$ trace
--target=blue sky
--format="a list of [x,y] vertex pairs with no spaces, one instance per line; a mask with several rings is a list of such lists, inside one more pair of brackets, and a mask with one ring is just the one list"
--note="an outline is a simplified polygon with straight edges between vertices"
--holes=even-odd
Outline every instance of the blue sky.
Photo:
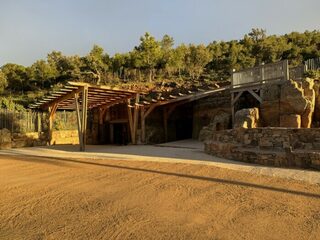
[[101,46],[112,56],[115,52],[125,52],[130,50],[139,43],[139,37],[147,31],[159,39],[166,33],[174,38],[176,44],[185,43],[202,43],[206,44],[214,40],[224,40],[239,39],[252,28],[257,27],[266,29],[268,34],[281,34],[295,31],[320,30],[320,0],[314,0],[112,0],[0,0],[0,65],[10,62],[26,65],[30,65],[37,59],[46,58],[47,53],[57,49],[67,55],[85,55],[95,43]]

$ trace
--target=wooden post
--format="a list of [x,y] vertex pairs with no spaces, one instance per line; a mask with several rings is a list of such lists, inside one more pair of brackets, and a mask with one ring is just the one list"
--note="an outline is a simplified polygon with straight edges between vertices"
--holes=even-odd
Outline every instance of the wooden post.
[[37,118],[38,124],[37,129],[39,134],[40,134],[42,130],[41,127],[41,117],[40,112],[37,112]]
[[80,111],[78,99],[79,99],[79,94],[77,93],[75,93],[74,97],[76,109],[77,120],[78,132],[79,141],[80,149],[81,152],[83,144],[82,141],[83,137],[82,136],[82,129],[81,131],[82,126],[81,122]]
[[81,129],[82,135],[82,147],[81,151],[85,151],[86,141],[86,134],[87,120],[87,116],[88,98],[88,86],[84,86],[83,88],[82,95],[82,125]]
[[145,111],[144,106],[141,106],[141,110],[140,108],[141,114],[141,139],[142,143],[145,143],[145,115],[144,117]]
[[49,118],[48,133],[48,144],[51,145],[52,137],[52,136],[53,120],[51,115],[52,109],[52,107],[50,107],[48,108],[49,112]]
[[138,123],[138,119],[139,105],[138,105],[140,97],[140,93],[136,94],[135,104],[134,108],[134,112],[133,127],[134,132],[133,133],[134,137],[133,140],[133,144],[137,144],[137,133]]
[[132,111],[130,105],[130,99],[128,99],[128,104],[127,108],[128,114],[128,118],[130,133],[131,141],[133,144],[134,133],[133,128],[133,124]]
[[289,80],[290,79],[289,72],[289,67],[288,60],[284,60],[283,69],[285,76],[284,75],[285,79],[285,80]]
[[265,83],[264,79],[265,81],[265,74],[264,63],[262,63],[262,65],[260,69],[261,73],[261,81],[263,85]]
[[235,117],[234,101],[234,94],[235,93],[231,92],[231,106],[232,120],[232,129],[234,127]]
[[52,145],[53,144],[52,140],[53,130],[53,125],[55,113],[57,109],[58,105],[56,102],[55,104],[52,105],[54,106],[49,107],[49,145]]
[[168,116],[167,112],[167,108],[165,106],[163,109],[163,122],[164,126],[165,142],[169,141],[168,140],[168,132],[167,121],[168,117],[166,116]]

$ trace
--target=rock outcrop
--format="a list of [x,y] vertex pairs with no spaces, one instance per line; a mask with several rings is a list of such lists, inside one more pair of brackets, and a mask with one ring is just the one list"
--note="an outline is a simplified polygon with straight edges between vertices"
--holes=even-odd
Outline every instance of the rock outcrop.
[[[299,125],[303,128],[310,128],[312,124],[313,112],[314,114],[316,103],[316,96],[314,80],[309,78],[307,78],[300,81],[296,81],[290,80],[280,85],[267,85],[262,88],[262,95],[263,101],[261,105],[261,116],[264,127],[275,127],[279,126],[286,127],[298,127]],[[320,118],[320,108],[319,110],[319,120]],[[298,115],[300,116],[300,121],[298,116]],[[320,97],[319,102],[320,104]]]
[[313,88],[315,92],[315,107],[314,111],[313,120],[314,127],[320,127],[320,79],[314,81],[314,86]]
[[261,94],[263,99],[263,101],[260,106],[260,119],[263,126],[266,126],[275,127],[279,126],[280,106],[280,97],[281,87],[278,85],[264,85],[261,90]]
[[249,109],[244,109],[237,111],[235,115],[235,119],[234,128],[254,128],[258,127],[259,123],[259,109],[257,108],[247,108]]
[[231,119],[231,115],[230,114],[225,112],[222,112],[218,114],[211,120],[209,125],[202,128],[199,134],[199,140],[202,141],[207,140],[205,139],[210,139],[216,130],[217,131],[224,130],[229,128]]

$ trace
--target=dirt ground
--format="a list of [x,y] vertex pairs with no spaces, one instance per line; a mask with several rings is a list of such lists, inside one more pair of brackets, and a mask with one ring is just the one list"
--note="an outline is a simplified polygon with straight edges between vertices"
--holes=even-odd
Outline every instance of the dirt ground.
[[111,158],[104,160],[72,159],[0,155],[0,239],[168,239],[320,239],[320,185],[313,185],[297,181],[258,175],[210,166],[191,164],[116,160]]

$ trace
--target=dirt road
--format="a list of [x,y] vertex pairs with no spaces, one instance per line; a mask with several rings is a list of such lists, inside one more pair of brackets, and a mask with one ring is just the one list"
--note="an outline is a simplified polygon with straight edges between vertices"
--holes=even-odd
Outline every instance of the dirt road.
[[114,160],[59,159],[44,157],[10,156],[0,155],[0,239],[167,239],[320,239],[320,186],[296,181],[257,175],[209,166],[192,164]]

